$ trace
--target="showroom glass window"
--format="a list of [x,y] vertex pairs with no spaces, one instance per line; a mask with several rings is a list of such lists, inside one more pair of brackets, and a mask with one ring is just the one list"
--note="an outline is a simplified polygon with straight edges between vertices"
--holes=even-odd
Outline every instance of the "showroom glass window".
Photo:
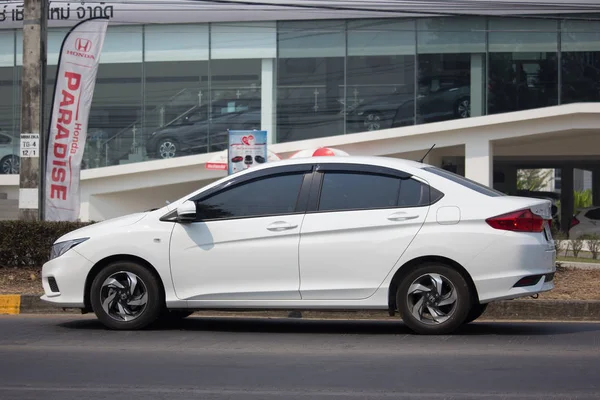
[[348,22],[348,52],[346,68],[347,73],[346,108],[347,133],[371,131],[404,125],[414,124],[415,66],[415,20],[359,20]]
[[489,18],[489,56],[488,89],[488,113],[493,114],[552,106],[558,104],[558,59],[557,55],[558,45],[558,24],[557,20],[525,18]]
[[222,191],[205,199],[197,201],[197,211],[199,220],[214,220],[291,214],[295,213],[297,201],[305,173],[290,173],[261,178]]
[[417,20],[417,36],[418,70],[416,118],[418,124],[485,115],[485,80],[486,22],[484,18],[470,17],[453,17],[451,18],[427,18]]
[[208,83],[209,61],[209,24],[175,24],[173,25],[149,25],[144,28],[144,81],[145,95],[144,142],[148,158],[153,159],[171,158],[195,152],[206,152],[207,122],[207,110],[209,103]]
[[142,100],[143,78],[143,28],[139,26],[111,26],[107,31],[99,64],[88,126],[88,132],[82,168],[94,168],[102,166],[144,161],[144,134]]
[[[561,56],[562,70],[561,103],[564,104],[578,102],[595,102],[600,101],[600,21],[593,21],[569,20],[562,20],[561,33]],[[578,20],[584,18],[583,16],[576,16]]]
[[0,174],[15,172],[6,164],[7,171],[3,171],[4,162],[13,155],[17,155],[19,151],[18,143],[19,131],[16,118],[19,116],[15,114],[17,106],[20,102],[15,97],[18,87],[15,83],[15,69],[14,65],[15,43],[15,33],[11,30],[0,32],[0,138]]
[[339,135],[344,133],[344,69],[346,49],[345,38],[345,21],[286,21],[278,23],[277,111],[277,134],[278,142],[287,142],[319,137]]
[[[251,22],[235,23],[211,23],[211,52],[210,77],[211,97],[209,147],[209,151],[219,151],[227,148],[227,130],[261,129],[262,69],[265,63],[273,63],[276,56],[276,22]],[[267,108],[272,109],[270,103]]]

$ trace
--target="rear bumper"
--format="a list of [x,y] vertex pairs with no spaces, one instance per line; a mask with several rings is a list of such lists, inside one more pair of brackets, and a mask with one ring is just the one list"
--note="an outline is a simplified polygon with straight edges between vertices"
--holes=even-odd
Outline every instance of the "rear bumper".
[[[554,289],[554,282],[553,278],[556,271],[556,251],[551,243],[543,241],[538,237],[520,235],[512,238],[505,236],[506,241],[498,242],[474,259],[472,277],[478,293],[480,302],[487,303],[492,301],[512,299],[530,296]],[[531,278],[526,282],[519,282],[525,278]]]

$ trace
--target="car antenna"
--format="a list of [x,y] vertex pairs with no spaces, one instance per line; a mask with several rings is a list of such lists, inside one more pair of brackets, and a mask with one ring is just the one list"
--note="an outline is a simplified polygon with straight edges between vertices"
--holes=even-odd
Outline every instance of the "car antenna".
[[433,144],[433,145],[419,161],[421,163],[423,163],[423,161],[431,151],[432,151],[436,144]]

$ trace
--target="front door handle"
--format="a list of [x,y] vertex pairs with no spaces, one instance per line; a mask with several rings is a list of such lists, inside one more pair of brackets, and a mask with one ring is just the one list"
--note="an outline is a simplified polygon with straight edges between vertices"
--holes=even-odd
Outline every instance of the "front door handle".
[[289,223],[281,221],[279,221],[273,223],[267,227],[268,230],[278,232],[292,229],[297,228],[298,225],[289,224]]
[[392,215],[388,216],[388,220],[395,221],[403,221],[415,219],[419,217],[418,215],[412,214],[408,214],[404,212],[397,212],[399,213],[390,214]]

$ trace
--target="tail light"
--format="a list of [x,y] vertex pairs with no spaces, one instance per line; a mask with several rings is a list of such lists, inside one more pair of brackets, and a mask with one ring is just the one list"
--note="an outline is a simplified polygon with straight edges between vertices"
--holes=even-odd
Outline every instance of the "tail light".
[[486,221],[491,227],[495,229],[519,232],[543,232],[545,219],[538,215],[534,214],[531,210],[527,209],[528,210],[521,210],[498,216],[487,219]]
[[580,223],[580,222],[575,216],[573,217],[572,218],[570,227],[572,228]]

